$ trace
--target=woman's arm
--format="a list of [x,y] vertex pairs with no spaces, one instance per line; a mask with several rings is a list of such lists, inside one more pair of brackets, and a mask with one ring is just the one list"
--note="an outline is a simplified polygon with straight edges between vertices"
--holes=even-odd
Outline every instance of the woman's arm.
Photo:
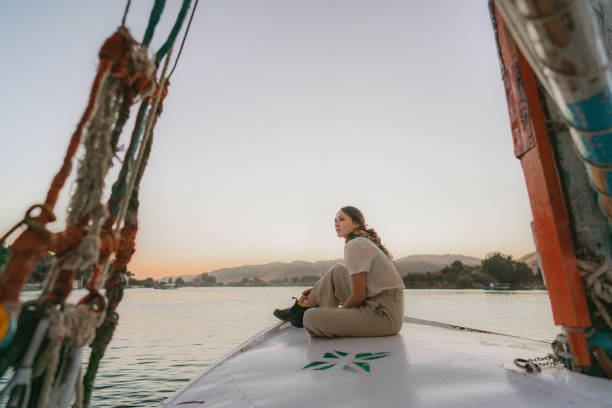
[[349,308],[356,307],[362,304],[366,297],[366,272],[361,272],[356,274],[350,275],[351,279],[352,292],[348,299],[344,303],[342,307],[345,308]]

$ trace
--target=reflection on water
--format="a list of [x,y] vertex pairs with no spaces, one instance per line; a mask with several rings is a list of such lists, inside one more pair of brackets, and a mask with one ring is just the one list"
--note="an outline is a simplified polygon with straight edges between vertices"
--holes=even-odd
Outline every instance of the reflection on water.
[[[128,289],[118,310],[120,317],[119,326],[100,366],[91,407],[151,407],[157,405],[193,377],[251,336],[277,322],[271,313],[274,308],[291,306],[291,297],[301,293],[303,288],[278,287],[244,288],[217,287],[213,288],[184,288],[173,290]],[[405,290],[405,311],[407,316],[506,333],[541,340],[552,340],[557,332],[552,320],[549,300],[546,291],[492,292],[477,290]],[[73,293],[70,300],[75,301],[84,295],[83,290]],[[24,298],[32,298],[34,294],[27,293]]]
[[538,340],[552,341],[559,331],[554,324],[547,291],[496,291],[474,290],[405,290],[405,315],[418,318],[507,334]]

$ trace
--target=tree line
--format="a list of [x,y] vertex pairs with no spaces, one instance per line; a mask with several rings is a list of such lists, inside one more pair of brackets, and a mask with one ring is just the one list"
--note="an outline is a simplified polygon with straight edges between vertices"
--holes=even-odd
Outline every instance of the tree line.
[[541,272],[534,274],[531,268],[525,263],[516,261],[510,256],[496,251],[487,255],[480,266],[467,266],[458,260],[438,271],[422,273],[407,273],[403,278],[405,287],[417,289],[432,288],[454,288],[465,289],[489,287],[491,283],[495,284],[502,283],[510,284],[511,288],[524,288],[543,287]]
[[[28,283],[43,283],[52,266],[55,255],[49,252],[40,260],[36,263],[33,270],[28,279]],[[0,268],[7,262],[10,255],[10,247],[2,246],[0,249]],[[91,270],[87,269],[85,270],[77,270],[75,276],[75,280],[87,281],[91,274]]]
[[[529,266],[522,262],[515,261],[511,256],[496,252],[487,255],[479,266],[464,265],[461,261],[457,260],[440,270],[421,273],[408,273],[402,277],[406,288],[422,289],[427,288],[487,288],[490,284],[503,283],[510,284],[512,288],[520,288],[543,287],[541,272],[534,274]],[[245,277],[237,281],[226,283],[216,281],[216,277],[204,272],[191,281],[187,282],[179,277],[173,281],[170,277],[168,283],[174,283],[177,287],[188,286],[202,287],[213,286],[312,286],[320,278],[316,274],[290,278],[286,277],[265,281],[257,277],[251,278]],[[28,282],[35,283],[43,282],[51,267],[54,255],[50,253],[36,264]],[[128,272],[128,286],[135,287],[154,287],[159,284],[153,278],[139,279],[134,278],[132,273]],[[0,249],[0,268],[6,263],[10,254],[10,248],[3,245]],[[89,276],[90,271],[77,271],[76,279],[86,280]]]

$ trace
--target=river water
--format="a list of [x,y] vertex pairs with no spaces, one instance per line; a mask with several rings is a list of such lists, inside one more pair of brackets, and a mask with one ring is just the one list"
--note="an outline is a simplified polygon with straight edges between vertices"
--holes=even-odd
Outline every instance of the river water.
[[[274,308],[292,305],[291,296],[297,296],[303,288],[289,287],[212,287],[208,288],[183,288],[175,290],[127,289],[118,310],[120,317],[119,325],[99,370],[92,400],[91,407],[155,407],[193,377],[244,341],[277,321],[271,313]],[[560,330],[554,326],[547,291],[524,291],[492,292],[480,290],[405,290],[405,312],[407,316],[515,335],[532,339],[551,341]],[[75,291],[70,298],[75,300],[83,296],[84,291]]]

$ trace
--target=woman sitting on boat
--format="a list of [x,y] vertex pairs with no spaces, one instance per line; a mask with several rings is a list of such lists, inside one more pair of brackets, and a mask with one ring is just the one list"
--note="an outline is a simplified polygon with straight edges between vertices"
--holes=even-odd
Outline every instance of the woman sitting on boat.
[[381,243],[380,238],[374,229],[368,229],[362,211],[350,205],[339,210],[334,220],[337,236],[345,239],[345,264],[337,264],[327,271],[312,288],[306,289],[291,308],[274,311],[274,315],[282,320],[289,321],[296,327],[305,327],[312,335],[326,337],[361,336],[384,336],[397,334],[401,328],[403,320],[403,281],[392,261],[391,255]]

